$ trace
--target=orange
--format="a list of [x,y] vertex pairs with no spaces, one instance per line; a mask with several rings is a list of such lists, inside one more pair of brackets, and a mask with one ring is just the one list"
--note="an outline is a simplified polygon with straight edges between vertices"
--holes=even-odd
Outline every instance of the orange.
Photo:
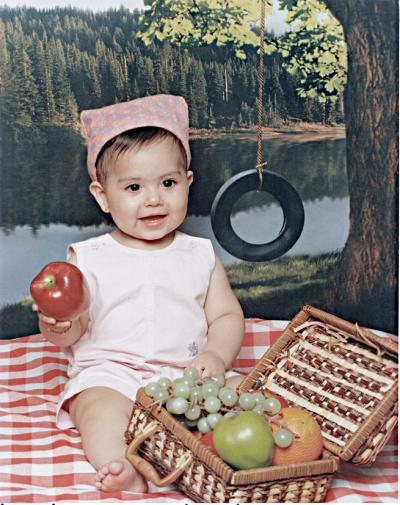
[[[306,411],[300,408],[292,408],[288,407],[281,410],[278,420],[282,422],[295,435],[292,444],[286,448],[281,448],[275,445],[272,460],[272,465],[285,465],[295,463],[301,463],[310,462],[319,459],[323,449],[323,440],[320,427],[317,421]],[[271,426],[273,434],[281,428],[272,421]]]

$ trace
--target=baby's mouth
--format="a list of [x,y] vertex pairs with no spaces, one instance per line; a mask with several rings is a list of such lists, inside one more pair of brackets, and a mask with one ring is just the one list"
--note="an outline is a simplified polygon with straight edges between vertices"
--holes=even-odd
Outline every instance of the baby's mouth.
[[158,224],[167,216],[165,215],[150,215],[152,216],[147,216],[140,218],[140,221],[144,222],[144,223],[149,225],[154,224]]

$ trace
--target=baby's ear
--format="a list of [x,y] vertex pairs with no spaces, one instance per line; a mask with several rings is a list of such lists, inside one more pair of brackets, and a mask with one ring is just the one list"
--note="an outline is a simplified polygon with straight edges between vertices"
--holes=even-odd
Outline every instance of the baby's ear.
[[107,213],[111,212],[109,210],[106,194],[102,185],[97,181],[93,181],[89,186],[89,190],[92,195],[93,195],[103,212]]
[[194,174],[193,171],[189,170],[186,173],[187,179],[189,186],[193,183]]

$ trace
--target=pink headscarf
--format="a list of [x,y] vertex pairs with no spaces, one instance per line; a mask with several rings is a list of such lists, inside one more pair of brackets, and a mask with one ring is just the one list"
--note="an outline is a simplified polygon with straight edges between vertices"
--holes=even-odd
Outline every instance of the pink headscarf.
[[124,132],[135,128],[152,126],[162,128],[169,131],[179,139],[183,146],[186,153],[187,168],[189,168],[191,157],[189,142],[189,128],[188,107],[183,97],[171,95],[161,94],[141,98],[96,109],[82,111],[81,120],[86,132],[88,143],[87,163],[89,174],[92,180],[96,180],[96,171],[95,162],[103,146],[112,138]]

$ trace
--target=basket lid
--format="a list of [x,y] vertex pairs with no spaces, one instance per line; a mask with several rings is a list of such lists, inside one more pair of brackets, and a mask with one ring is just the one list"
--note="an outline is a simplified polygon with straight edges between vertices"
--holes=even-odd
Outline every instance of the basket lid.
[[305,409],[317,419],[321,428],[325,448],[342,459],[361,464],[370,464],[389,437],[397,423],[397,387],[398,383],[397,344],[389,338],[382,338],[367,330],[307,304],[292,320],[279,338],[267,351],[241,384],[239,391],[267,390],[286,399],[290,405]]

